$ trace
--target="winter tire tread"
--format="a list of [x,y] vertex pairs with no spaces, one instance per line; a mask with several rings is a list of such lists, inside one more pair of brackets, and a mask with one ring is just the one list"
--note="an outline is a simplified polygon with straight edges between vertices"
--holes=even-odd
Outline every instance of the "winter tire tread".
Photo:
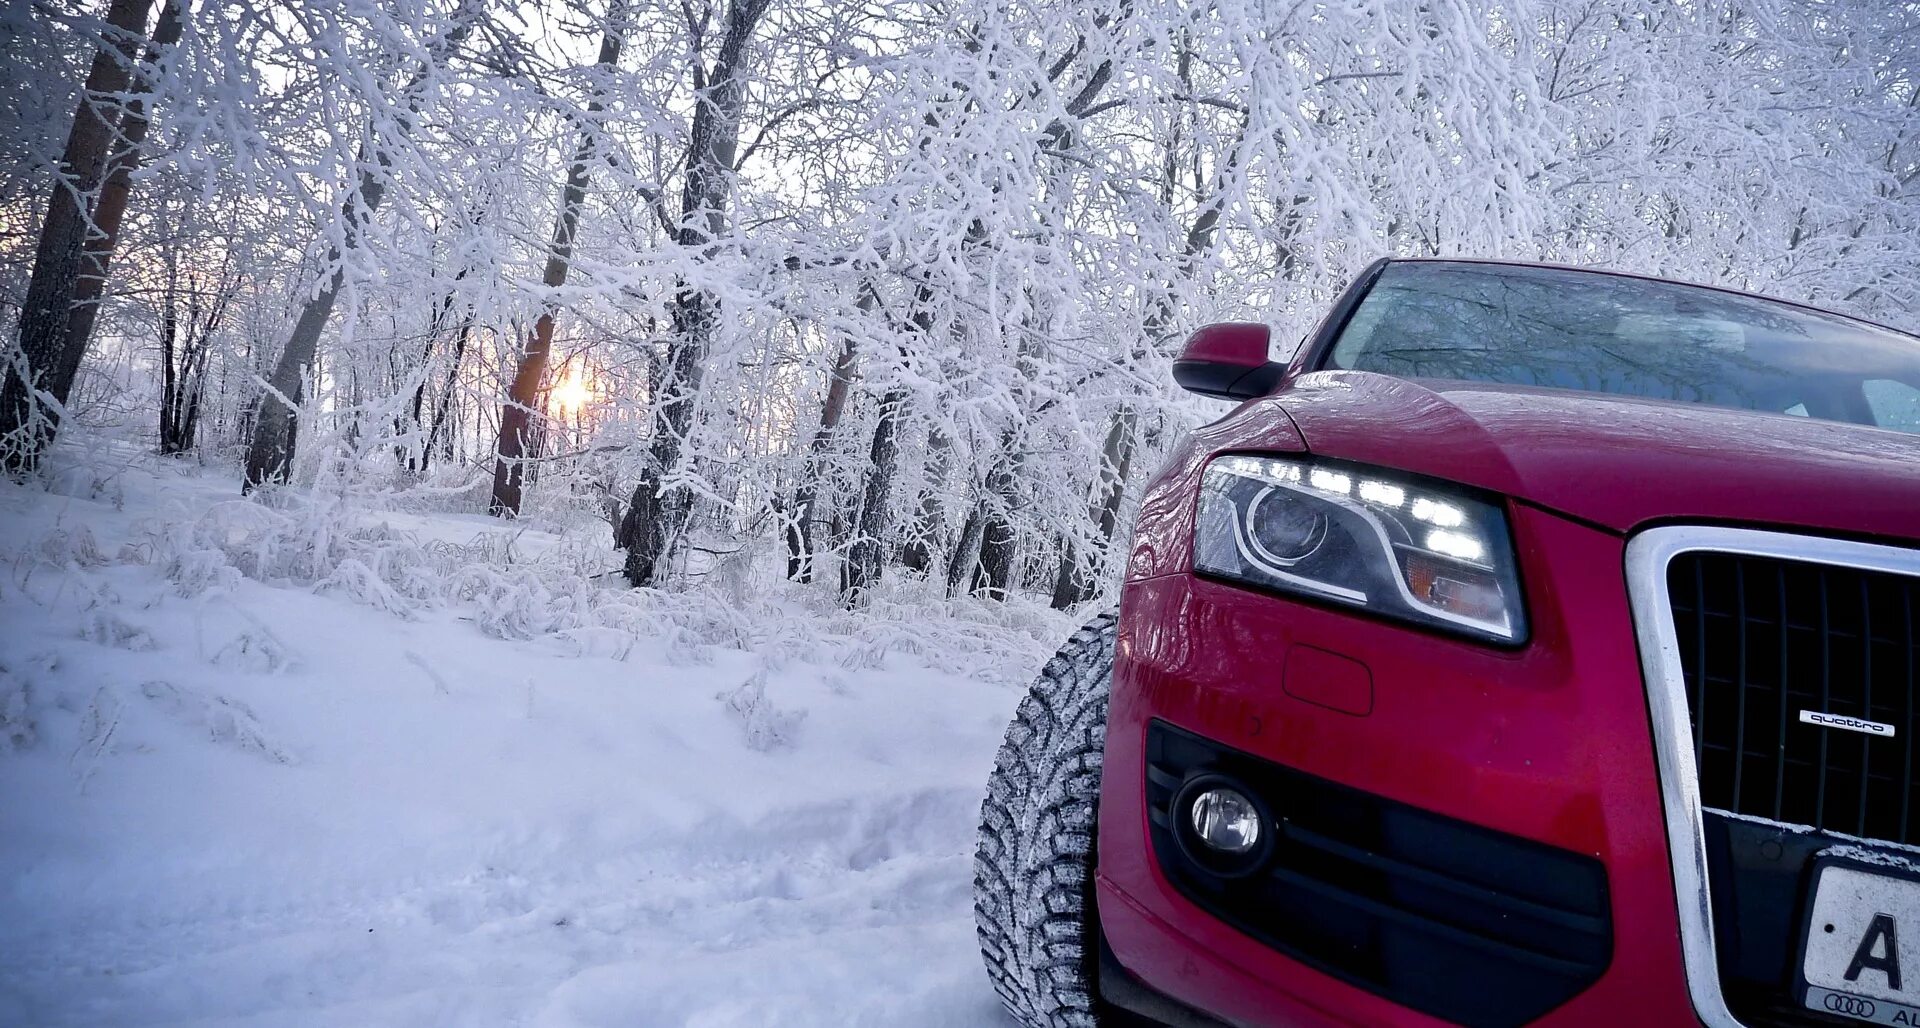
[[1085,625],[1048,661],[1020,704],[998,752],[983,806],[974,866],[975,921],[981,953],[994,989],[1015,1019],[1028,1028],[1096,1028],[1104,1024],[1094,983],[1097,957],[1092,902],[1095,826],[1117,615],[1109,611]]

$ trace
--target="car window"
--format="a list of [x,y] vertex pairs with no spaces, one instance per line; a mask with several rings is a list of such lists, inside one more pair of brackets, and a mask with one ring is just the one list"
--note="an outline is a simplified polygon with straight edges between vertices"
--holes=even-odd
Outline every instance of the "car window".
[[[1806,416],[1920,432],[1920,418],[1913,415],[1913,393],[1920,388],[1920,338],[1841,316],[1738,293],[1596,272],[1515,265],[1439,262],[1390,263],[1361,301],[1322,366],[1379,372],[1403,377],[1466,380],[1618,394]],[[1884,382],[1881,392],[1861,403],[1868,382]]]
[[1873,379],[1863,383],[1862,391],[1875,422],[1880,426],[1920,434],[1920,388],[1907,383],[1888,379]]

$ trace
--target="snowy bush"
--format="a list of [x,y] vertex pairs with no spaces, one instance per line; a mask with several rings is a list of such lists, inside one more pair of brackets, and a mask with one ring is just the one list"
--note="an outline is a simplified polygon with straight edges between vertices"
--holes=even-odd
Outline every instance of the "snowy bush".
[[[22,579],[54,573],[46,596],[77,596],[84,602],[76,633],[100,645],[139,652],[159,646],[154,632],[129,619],[108,577],[92,573],[119,562],[150,566],[180,597],[216,598],[233,611],[232,594],[243,581],[313,590],[410,620],[446,608],[491,637],[519,640],[551,639],[566,653],[627,659],[641,649],[674,666],[710,666],[720,650],[750,652],[770,670],[804,662],[855,670],[878,668],[896,654],[949,673],[1002,682],[1022,681],[1064,628],[1063,616],[1022,595],[1000,602],[946,597],[936,585],[912,577],[882,582],[861,610],[847,610],[826,590],[788,582],[778,573],[779,549],[741,544],[713,559],[698,584],[672,589],[632,589],[606,569],[617,554],[593,524],[537,531],[524,524],[476,524],[464,540],[429,534],[424,536],[394,524],[447,498],[429,489],[424,500],[405,488],[347,498],[283,488],[264,491],[258,499],[173,500],[171,507],[133,521],[132,539],[103,548],[93,525],[76,520],[22,539],[13,555]],[[273,674],[295,665],[298,656],[261,623],[216,632],[203,622],[198,652],[219,668]],[[127,466],[148,473],[141,456]],[[170,461],[157,469],[179,473]]]
[[292,650],[264,625],[253,624],[234,635],[212,652],[207,659],[215,666],[231,670],[260,674],[272,674],[296,665],[296,657]]
[[767,672],[763,668],[735,688],[716,695],[728,714],[740,727],[746,745],[753,750],[765,752],[794,745],[798,726],[805,716],[805,710],[783,710],[775,706],[766,695]]
[[82,715],[78,733],[78,743],[68,760],[69,768],[74,772],[83,792],[102,758],[117,751],[117,737],[124,709],[123,702],[118,691],[111,686],[100,686],[93,693]]
[[241,578],[239,571],[230,565],[224,553],[210,549],[171,550],[161,568],[161,573],[174,584],[178,595],[190,597],[233,588]]
[[[405,619],[413,619],[415,607],[370,566],[355,558],[346,558],[338,562],[326,576],[320,579],[315,588],[319,593],[340,595]],[[417,585],[419,578],[410,574],[408,580]]]
[[97,606],[81,614],[80,637],[103,646],[130,651],[151,651],[159,648],[156,640],[148,630],[130,623],[112,611]]
[[37,734],[32,709],[33,698],[27,680],[4,665],[0,665],[0,752],[24,749],[36,742]]
[[67,528],[55,528],[42,535],[29,546],[28,550],[36,560],[58,567],[73,566],[83,568],[98,567],[108,562],[108,558],[103,554],[90,528],[83,524]]
[[206,695],[178,687],[168,682],[156,680],[143,683],[140,687],[141,695],[169,719],[211,742],[255,754],[275,763],[292,763],[292,757],[267,736],[254,712],[243,703],[223,696]]

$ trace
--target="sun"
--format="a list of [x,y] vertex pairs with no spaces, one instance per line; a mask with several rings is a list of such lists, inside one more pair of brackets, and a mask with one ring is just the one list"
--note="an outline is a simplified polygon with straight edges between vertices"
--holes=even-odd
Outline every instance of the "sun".
[[584,381],[580,369],[576,364],[567,379],[555,386],[552,392],[552,401],[565,413],[577,413],[592,398],[592,392]]

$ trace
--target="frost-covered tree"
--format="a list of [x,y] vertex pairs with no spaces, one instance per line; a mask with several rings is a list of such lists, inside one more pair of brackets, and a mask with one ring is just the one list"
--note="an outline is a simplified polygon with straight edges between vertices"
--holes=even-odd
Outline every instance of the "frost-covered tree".
[[[722,6],[685,7],[692,112],[685,145],[680,208],[673,238],[684,262],[709,263],[722,252],[733,233],[732,196],[755,34],[772,0],[730,0]],[[667,306],[666,345],[650,376],[648,392],[653,405],[648,457],[619,528],[627,579],[636,586],[653,583],[660,562],[681,531],[689,509],[690,492],[671,482],[678,473],[722,317],[723,295],[701,282],[683,277]]]
[[[220,462],[248,455],[243,478],[343,494],[391,489],[555,525],[595,525],[627,582],[671,589],[733,573],[826,604],[942,603],[971,594],[1078,606],[1106,600],[1144,474],[1207,407],[1172,388],[1165,364],[1193,327],[1226,317],[1270,322],[1283,351],[1307,334],[1337,288],[1385,254],[1500,256],[1605,265],[1776,293],[1902,322],[1920,297],[1920,13],[1870,0],[1418,0],[1268,5],[1162,0],[812,4],[751,0],[377,0],[165,3],[101,0],[84,12],[15,4],[0,13],[11,58],[0,84],[23,102],[0,112],[0,303],[11,368],[51,366],[21,341],[93,316],[91,354],[63,410],[83,422],[141,394],[162,446]],[[37,272],[42,239],[113,241],[111,274]],[[79,229],[118,181],[127,204],[118,228]],[[99,63],[127,82],[83,85]]]
[[13,471],[33,469],[51,440],[83,355],[69,344],[69,324],[77,296],[82,300],[82,276],[103,274],[107,248],[88,245],[104,233],[94,222],[93,209],[117,163],[115,148],[137,152],[138,141],[128,139],[120,125],[123,114],[136,124],[145,125],[139,109],[127,110],[128,87],[147,25],[152,0],[111,0],[102,23],[91,28],[98,40],[60,161],[53,174],[35,248],[31,276],[18,318],[17,341],[6,364],[4,386],[0,386],[0,464]]

